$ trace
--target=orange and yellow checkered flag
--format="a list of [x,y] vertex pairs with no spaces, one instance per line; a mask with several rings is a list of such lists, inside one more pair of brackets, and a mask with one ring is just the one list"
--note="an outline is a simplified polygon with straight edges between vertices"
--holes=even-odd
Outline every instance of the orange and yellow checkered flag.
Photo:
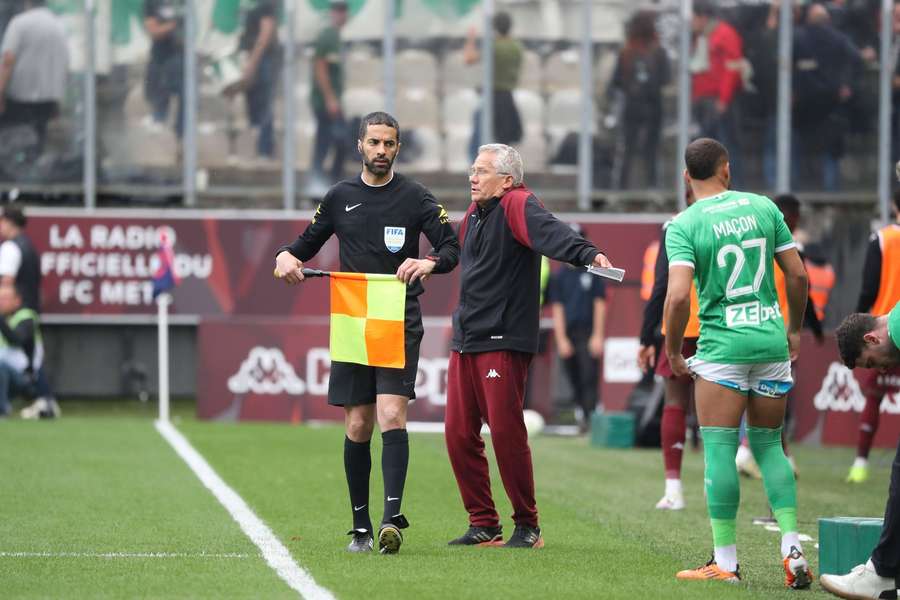
[[335,272],[330,274],[331,301],[330,353],[332,361],[347,362],[378,367],[405,368],[405,331],[404,327],[406,292],[406,284],[397,279],[395,275]]

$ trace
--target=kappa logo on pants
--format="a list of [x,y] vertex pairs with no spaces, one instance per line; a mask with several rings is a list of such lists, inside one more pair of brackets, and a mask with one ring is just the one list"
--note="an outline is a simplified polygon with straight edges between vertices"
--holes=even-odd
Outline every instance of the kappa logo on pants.
[[492,370],[491,368],[486,376],[486,378],[499,378],[501,377],[499,373],[494,369],[492,367]]

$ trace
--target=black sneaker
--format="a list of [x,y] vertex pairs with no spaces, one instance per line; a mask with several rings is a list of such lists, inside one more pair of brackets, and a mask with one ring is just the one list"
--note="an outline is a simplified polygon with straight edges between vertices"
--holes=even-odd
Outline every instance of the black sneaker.
[[353,535],[351,542],[347,547],[347,551],[353,553],[358,553],[371,552],[373,549],[373,537],[371,532],[365,529],[353,529],[348,532],[348,535]]
[[397,554],[403,541],[403,537],[400,530],[407,528],[409,524],[406,518],[401,514],[392,516],[389,522],[382,523],[379,532],[379,552],[382,554]]
[[541,535],[541,531],[539,527],[530,527],[517,525],[513,534],[503,546],[506,548],[541,548],[545,545]]
[[488,546],[495,546],[502,545],[503,541],[502,532],[502,527],[482,527],[470,526],[468,530],[461,536],[448,542],[448,545]]

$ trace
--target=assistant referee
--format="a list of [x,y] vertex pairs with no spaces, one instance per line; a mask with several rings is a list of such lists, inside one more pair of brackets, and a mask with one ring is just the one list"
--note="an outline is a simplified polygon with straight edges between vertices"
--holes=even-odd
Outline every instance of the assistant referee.
[[[400,147],[400,128],[395,118],[384,112],[374,112],[365,116],[360,123],[358,146],[363,162],[361,175],[334,185],[324,197],[307,229],[291,244],[278,249],[275,275],[292,285],[303,281],[302,263],[310,260],[334,233],[338,237],[341,270],[347,272],[392,273],[408,284],[405,323],[406,365],[402,370],[339,362],[332,362],[328,396],[329,405],[344,406],[346,435],[344,446],[344,461],[353,518],[352,539],[347,549],[353,553],[373,550],[373,530],[368,507],[371,464],[370,443],[376,416],[383,440],[382,467],[384,483],[384,510],[378,537],[380,553],[396,554],[403,540],[401,530],[409,525],[400,510],[409,456],[406,422],[408,400],[413,398],[420,344],[423,328],[418,297],[424,290],[421,281],[432,275],[451,271],[459,261],[459,243],[445,210],[424,186],[393,171],[392,166]],[[423,232],[434,248],[422,259],[418,259],[419,239]]]

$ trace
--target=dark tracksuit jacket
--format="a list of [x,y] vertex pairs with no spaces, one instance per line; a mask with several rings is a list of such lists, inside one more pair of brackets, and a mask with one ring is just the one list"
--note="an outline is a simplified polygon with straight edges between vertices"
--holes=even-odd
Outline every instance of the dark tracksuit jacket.
[[452,349],[458,352],[481,352],[503,350],[536,353],[538,344],[540,296],[540,255],[581,267],[593,262],[599,250],[546,210],[528,188],[519,185],[500,198],[491,199],[483,208],[472,202],[459,228],[459,237],[461,245],[461,285],[459,305],[453,316],[453,334]]
[[454,333],[448,375],[448,396],[445,423],[445,436],[451,464],[472,526],[498,526],[500,522],[491,494],[489,472],[479,432],[483,419],[490,425],[497,463],[514,511],[513,518],[516,525],[536,527],[538,523],[531,458],[522,410],[528,365],[538,346],[541,254],[582,267],[591,263],[599,251],[547,211],[527,188],[519,186],[481,207],[473,202],[459,227],[461,246],[461,285],[459,305],[453,316]]

